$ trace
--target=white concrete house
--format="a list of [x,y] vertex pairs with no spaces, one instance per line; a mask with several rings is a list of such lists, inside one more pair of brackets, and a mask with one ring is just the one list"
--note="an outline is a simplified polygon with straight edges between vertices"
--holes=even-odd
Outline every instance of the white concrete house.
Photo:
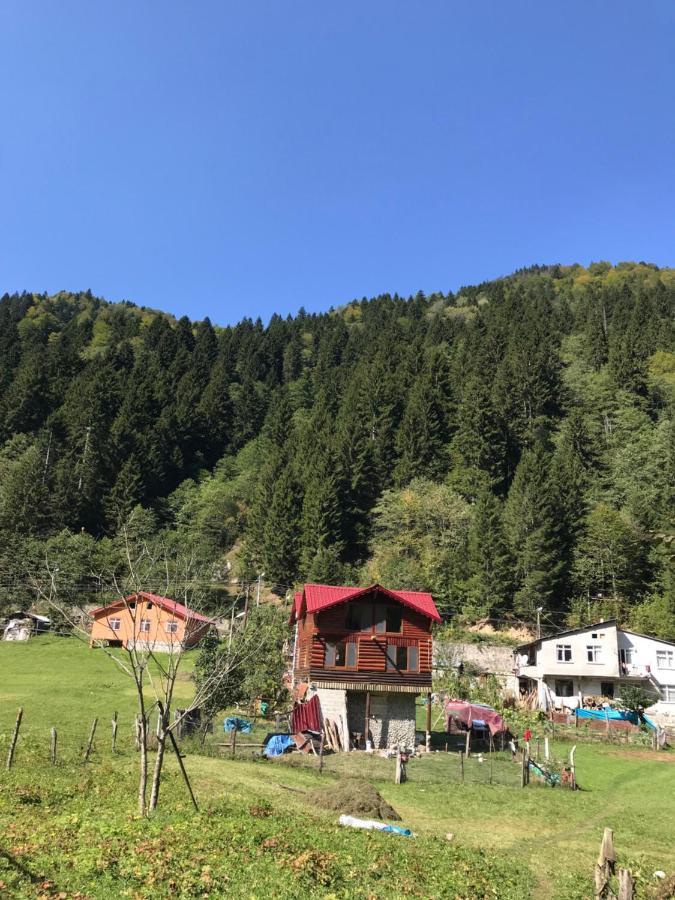
[[584,696],[603,696],[609,699],[619,696],[622,685],[638,685],[655,698],[650,710],[661,719],[675,721],[675,643],[619,629],[616,620],[608,620],[580,628],[564,631],[552,636],[540,638],[515,648],[515,669],[521,693],[536,690],[539,706],[544,709],[557,708],[573,709],[582,705]]

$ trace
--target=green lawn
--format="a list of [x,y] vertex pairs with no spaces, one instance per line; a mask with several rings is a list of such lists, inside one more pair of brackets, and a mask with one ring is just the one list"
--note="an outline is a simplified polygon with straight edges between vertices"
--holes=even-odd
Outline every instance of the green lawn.
[[[620,864],[629,864],[640,873],[641,897],[653,896],[654,870],[675,871],[675,754],[581,743],[577,751],[577,776],[583,789],[576,793],[539,786],[518,788],[518,769],[506,754],[494,761],[492,786],[487,764],[470,759],[461,784],[456,754],[434,753],[410,762],[408,784],[393,784],[393,761],[359,754],[326,756],[324,776],[319,776],[316,758],[295,754],[273,762],[258,760],[244,747],[235,761],[188,751],[185,761],[203,811],[196,815],[190,807],[174,759],[170,760],[160,813],[150,823],[135,818],[135,756],[129,740],[114,759],[109,748],[109,730],[101,732],[90,764],[77,758],[93,715],[106,724],[114,709],[130,727],[134,712],[132,687],[104,656],[69,639],[41,638],[25,645],[0,644],[0,751],[4,757],[17,706],[25,708],[25,723],[13,770],[0,776],[0,897],[58,896],[115,897],[265,897],[404,897],[582,898],[592,896],[592,871],[603,827],[613,827]],[[307,794],[319,785],[329,785],[354,774],[372,781],[419,837],[412,839],[347,830],[336,826],[337,814],[318,810]],[[56,723],[64,742],[62,762],[55,768],[48,766],[48,730]],[[564,758],[570,744],[554,744],[553,754]],[[188,678],[179,685],[184,698],[190,695],[191,684]]]

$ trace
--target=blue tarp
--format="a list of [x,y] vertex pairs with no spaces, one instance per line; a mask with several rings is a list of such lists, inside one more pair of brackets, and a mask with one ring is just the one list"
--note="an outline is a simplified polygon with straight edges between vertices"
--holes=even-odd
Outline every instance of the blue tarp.
[[250,733],[252,729],[252,723],[245,719],[233,716],[225,719],[223,727],[225,732],[231,732],[236,729],[238,731],[242,733]]
[[585,718],[594,719],[602,721],[611,720],[617,720],[628,721],[635,725],[639,724],[638,713],[630,711],[622,711],[609,708],[600,710],[596,710],[577,708],[575,711],[577,718]]
[[267,757],[271,757],[283,754],[288,747],[294,745],[294,741],[292,736],[283,734],[275,734],[270,737],[262,753]]

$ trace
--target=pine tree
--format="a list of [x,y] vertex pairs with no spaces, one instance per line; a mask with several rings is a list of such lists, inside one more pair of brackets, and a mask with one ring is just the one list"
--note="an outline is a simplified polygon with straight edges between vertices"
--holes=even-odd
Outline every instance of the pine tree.
[[525,451],[516,472],[505,507],[505,521],[507,536],[515,562],[516,591],[514,597],[514,606],[517,612],[533,621],[536,607],[553,608],[560,592],[562,572],[565,562],[559,526],[559,513],[556,506],[554,486],[549,476],[551,456],[542,441],[537,441],[532,449]]
[[489,489],[484,488],[477,498],[473,511],[473,518],[469,538],[469,562],[472,574],[471,581],[471,590],[474,609],[474,613],[479,616],[500,616],[511,608],[513,597],[513,560],[504,530],[503,519],[503,503]]

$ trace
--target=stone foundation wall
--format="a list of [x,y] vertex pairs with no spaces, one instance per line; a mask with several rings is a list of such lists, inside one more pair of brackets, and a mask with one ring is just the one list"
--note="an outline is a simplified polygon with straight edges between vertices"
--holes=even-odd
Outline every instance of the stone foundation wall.
[[[370,714],[370,734],[374,750],[402,747],[413,750],[415,743],[415,694],[392,693],[371,693]],[[365,726],[365,715],[366,697],[365,692],[351,692],[347,692],[347,710],[349,731],[363,734]]]

